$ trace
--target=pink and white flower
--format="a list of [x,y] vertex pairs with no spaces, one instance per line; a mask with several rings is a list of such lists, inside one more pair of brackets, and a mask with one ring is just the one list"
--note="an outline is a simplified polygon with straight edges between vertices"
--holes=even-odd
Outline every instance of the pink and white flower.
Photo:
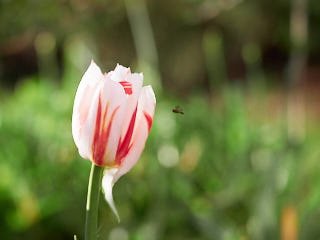
[[121,176],[129,171],[137,162],[143,150],[150,131],[153,119],[156,102],[155,96],[151,86],[142,86],[143,82],[143,74],[131,73],[130,68],[126,68],[120,65],[116,66],[115,70],[108,73],[103,74],[93,60],[82,78],[77,90],[74,103],[72,121],[72,132],[75,143],[82,157],[91,161],[95,164],[106,168],[102,184],[105,192],[106,198],[114,212],[117,214],[112,199],[112,188],[114,184]]

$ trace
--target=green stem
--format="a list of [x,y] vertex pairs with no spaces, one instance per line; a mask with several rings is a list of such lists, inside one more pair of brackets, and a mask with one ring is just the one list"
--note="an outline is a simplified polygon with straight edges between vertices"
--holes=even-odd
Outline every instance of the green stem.
[[93,163],[92,162],[92,167],[91,169],[88,187],[87,203],[86,208],[86,214],[85,235],[85,240],[96,240],[97,229],[98,215],[99,198],[100,194],[101,184],[103,172],[104,168],[98,166]]

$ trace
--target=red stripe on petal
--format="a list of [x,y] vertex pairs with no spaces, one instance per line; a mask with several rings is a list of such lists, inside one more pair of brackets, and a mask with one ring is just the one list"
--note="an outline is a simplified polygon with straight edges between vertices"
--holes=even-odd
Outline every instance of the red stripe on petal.
[[[104,157],[108,142],[110,134],[113,121],[115,115],[117,111],[120,107],[119,105],[117,108],[115,108],[112,114],[108,123],[108,124],[107,128],[104,128],[102,133],[101,142],[101,147],[103,150],[103,151],[99,157],[99,161],[97,161],[97,165],[100,165],[100,167],[103,163]],[[110,166],[114,164],[112,162],[112,164]]]
[[147,112],[143,111],[144,115],[148,125],[148,131],[150,132],[153,120],[149,114]]
[[122,85],[126,94],[131,95],[132,93],[132,84],[130,82],[126,81],[120,81],[119,83]]
[[97,146],[99,141],[100,135],[101,115],[101,97],[99,93],[99,95],[98,106],[97,111],[95,127],[94,135],[93,139],[92,148],[92,160],[95,161],[95,158],[97,150]]
[[100,165],[102,162],[105,150],[105,148],[108,139],[105,137],[104,130],[105,120],[108,110],[109,106],[109,102],[108,102],[105,109],[102,122],[100,124],[102,123],[102,128],[100,128],[99,135],[99,137],[97,141],[94,146],[93,153],[93,161],[94,161],[96,165]]
[[132,115],[127,131],[123,139],[123,141],[120,137],[119,142],[116,157],[116,164],[121,165],[121,163],[124,158],[128,153],[131,147],[131,144],[129,147],[129,143],[130,144],[133,132],[136,118],[137,111],[137,107],[136,106],[135,110]]
[[[92,147],[93,153],[93,161],[96,165],[100,166],[104,166],[103,163],[105,152],[107,147],[110,134],[113,121],[115,115],[120,106],[116,107],[113,111],[109,120],[110,121],[105,121],[108,119],[106,119],[109,107],[109,103],[108,101],[104,112],[102,123],[102,128],[100,127],[101,123],[101,121],[98,125],[99,125],[99,129],[98,134],[96,134],[97,130],[96,129],[94,140]],[[99,115],[100,115],[99,119],[101,120],[101,104],[99,100],[98,110],[100,109]],[[97,123],[96,122],[96,126],[97,128]],[[97,120],[98,122],[98,118],[97,116]],[[98,137],[95,136],[98,135]]]

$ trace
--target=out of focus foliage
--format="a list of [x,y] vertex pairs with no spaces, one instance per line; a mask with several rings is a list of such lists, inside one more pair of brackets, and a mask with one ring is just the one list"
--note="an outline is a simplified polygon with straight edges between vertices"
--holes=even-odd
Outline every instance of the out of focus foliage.
[[[291,112],[288,106],[287,90],[282,87],[290,51],[289,23],[290,5],[287,1],[207,1],[203,0],[168,1],[64,1],[0,1],[0,75],[1,79],[0,104],[0,238],[13,240],[24,239],[72,239],[74,234],[83,239],[87,185],[91,163],[80,158],[72,138],[71,129],[71,118],[74,95],[81,77],[93,57],[106,70],[111,70],[118,63],[132,67],[133,71],[144,71],[145,83],[154,85],[157,98],[157,106],[153,126],[143,155],[131,172],[121,178],[114,187],[114,198],[122,220],[119,225],[106,203],[101,200],[98,239],[123,240],[190,239],[212,239],[235,240],[256,239],[311,240],[320,238],[320,162],[319,85],[305,87],[294,93],[296,101]],[[318,76],[313,67],[317,65],[319,30],[316,23],[320,16],[320,4],[316,1],[309,1],[310,37],[308,48],[311,64],[306,69],[311,77]],[[185,114],[174,114],[172,109],[179,106]],[[314,82],[303,79],[307,85]]]

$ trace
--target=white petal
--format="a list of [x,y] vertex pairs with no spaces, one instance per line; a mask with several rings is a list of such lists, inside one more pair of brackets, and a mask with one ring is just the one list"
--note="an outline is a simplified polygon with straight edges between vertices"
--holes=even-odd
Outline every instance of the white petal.
[[153,119],[156,102],[155,96],[151,86],[147,86],[142,88],[141,94],[138,101],[138,105],[137,112],[136,121],[131,142],[132,146],[130,150],[120,166],[118,171],[115,173],[113,181],[115,183],[119,178],[130,170],[137,162],[144,148],[151,126]]
[[109,72],[109,74],[108,74],[111,78],[112,80],[117,82],[124,81],[125,81],[128,75],[131,74],[130,68],[127,68],[121,65],[117,64],[117,65],[114,71]]
[[103,80],[103,76],[99,67],[92,61],[90,65],[85,73],[82,78],[78,87],[76,94],[73,108],[72,123],[72,132],[75,143],[79,149],[80,136],[86,120],[88,116],[89,110],[92,104],[93,100],[98,84]]
[[82,130],[79,141],[78,146],[79,153],[81,157],[92,161],[92,145],[95,128],[95,124],[97,115],[97,111],[98,107],[99,97],[102,85],[102,81],[98,86],[92,100],[91,106],[89,110],[88,116]]
[[118,222],[120,222],[120,218],[114,203],[112,192],[112,189],[114,184],[113,180],[114,178],[114,174],[119,170],[116,168],[112,168],[110,169],[106,169],[102,180],[102,186],[105,197],[105,198],[115,215],[116,215]]

